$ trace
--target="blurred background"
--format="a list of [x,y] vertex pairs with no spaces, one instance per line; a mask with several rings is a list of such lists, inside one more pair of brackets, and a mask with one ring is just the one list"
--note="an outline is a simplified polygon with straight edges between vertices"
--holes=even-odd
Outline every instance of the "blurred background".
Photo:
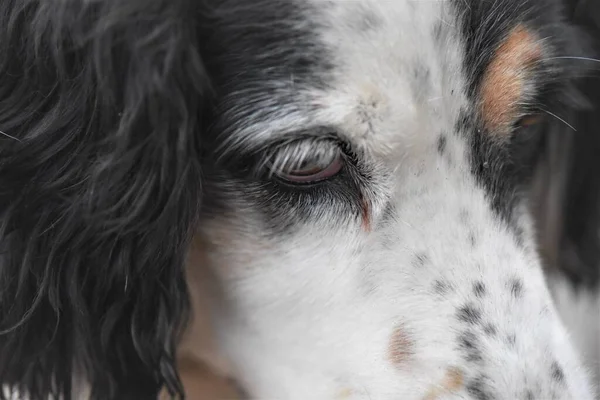
[[[586,52],[589,58],[573,59],[572,68],[581,68],[583,77],[576,89],[582,97],[573,99],[573,104],[560,111],[563,122],[556,118],[549,121],[546,147],[541,159],[534,188],[532,204],[538,230],[540,247],[550,286],[558,308],[588,366],[595,375],[596,384],[600,387],[600,0],[565,0],[568,11],[568,17],[587,34],[589,41],[583,44],[590,47]],[[579,107],[576,103],[582,103],[583,107]]]

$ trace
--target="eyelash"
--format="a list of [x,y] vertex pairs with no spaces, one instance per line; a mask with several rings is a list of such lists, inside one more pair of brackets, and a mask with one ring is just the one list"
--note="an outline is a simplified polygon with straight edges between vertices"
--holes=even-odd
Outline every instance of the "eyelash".
[[[268,163],[264,161],[275,155],[277,151],[282,151],[282,144],[277,144],[273,145],[270,151],[266,152],[259,162],[259,179],[270,188],[276,190],[282,194],[296,197],[301,196],[308,199],[323,199],[328,195],[337,197],[341,196],[339,192],[344,192],[347,197],[350,191],[359,192],[361,187],[366,183],[363,180],[365,176],[359,162],[360,158],[349,143],[336,135],[329,135],[331,136],[318,138],[310,137],[298,140],[307,140],[316,146],[323,145],[323,141],[329,141],[329,144],[338,148],[341,156],[343,164],[339,172],[330,178],[312,183],[293,183],[281,178],[269,170]],[[284,145],[292,146],[299,142],[295,141]]]
[[258,154],[253,157],[256,172],[260,175],[264,175],[268,170],[274,159],[281,158],[285,158],[280,156],[285,153],[295,165],[299,165],[306,160],[294,154],[294,149],[307,150],[308,155],[314,155],[312,149],[317,149],[325,153],[324,146],[336,147],[347,159],[354,160],[354,153],[350,144],[335,134],[330,133],[317,136],[311,135],[300,136],[290,140],[276,142],[267,147],[267,150]]

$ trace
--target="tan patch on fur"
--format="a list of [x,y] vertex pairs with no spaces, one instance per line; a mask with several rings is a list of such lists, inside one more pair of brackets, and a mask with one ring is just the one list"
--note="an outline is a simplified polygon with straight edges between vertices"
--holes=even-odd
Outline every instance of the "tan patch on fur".
[[219,353],[215,339],[215,333],[212,328],[210,309],[211,291],[218,285],[212,284],[215,279],[211,274],[208,266],[209,260],[206,253],[206,244],[197,237],[190,246],[186,262],[186,280],[190,297],[191,313],[190,320],[178,348],[178,353],[182,356],[190,355],[194,358],[202,361],[220,374],[225,375],[230,371],[230,367],[226,359]]
[[336,395],[336,400],[347,400],[353,393],[352,389],[348,388],[344,388],[340,390],[339,390],[337,394]]
[[[212,328],[210,308],[211,295],[214,295],[215,282],[208,266],[210,261],[207,255],[207,244],[197,236],[189,247],[186,263],[186,280],[190,296],[191,310],[191,317],[177,350],[178,356],[178,361],[177,365],[187,398],[193,400],[236,400],[241,398],[230,378],[231,367],[226,359],[220,354],[215,341],[215,334]],[[160,400],[165,400],[171,398],[164,390],[160,396]]]
[[389,358],[392,363],[397,366],[401,366],[409,360],[414,353],[414,343],[402,325],[394,330],[389,342],[388,349]]
[[450,367],[447,371],[443,381],[440,385],[433,387],[423,399],[424,400],[437,400],[441,396],[450,393],[456,392],[462,388],[464,384],[464,376],[463,372],[459,369],[454,367]]
[[536,37],[523,26],[518,25],[497,50],[493,59],[487,69],[483,78],[481,92],[481,113],[486,127],[489,131],[497,134],[504,135],[508,133],[511,125],[518,116],[518,104],[524,93],[527,75],[527,69],[542,57],[542,48]]

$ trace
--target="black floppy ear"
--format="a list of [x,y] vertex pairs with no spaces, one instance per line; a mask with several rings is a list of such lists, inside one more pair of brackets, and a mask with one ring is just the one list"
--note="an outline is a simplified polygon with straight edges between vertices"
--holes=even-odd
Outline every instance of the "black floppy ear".
[[0,382],[35,399],[46,399],[50,393],[65,399],[78,397],[73,388],[87,383],[93,399],[152,398],[164,384],[174,393],[181,390],[173,359],[178,334],[185,322],[189,303],[183,269],[184,254],[197,217],[201,193],[197,135],[206,76],[197,52],[193,2],[185,0],[100,0],[72,1],[44,0],[1,0],[0,9],[0,219]]

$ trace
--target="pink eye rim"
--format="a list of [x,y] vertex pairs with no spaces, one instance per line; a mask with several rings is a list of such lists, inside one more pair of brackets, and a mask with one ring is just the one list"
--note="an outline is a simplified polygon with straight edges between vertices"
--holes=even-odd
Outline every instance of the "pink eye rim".
[[296,174],[292,171],[285,173],[281,172],[276,174],[278,178],[287,183],[295,185],[305,185],[314,184],[328,180],[338,175],[344,167],[344,161],[343,156],[340,151],[328,165],[322,168],[316,167],[307,169],[310,173],[305,173],[301,170]]

